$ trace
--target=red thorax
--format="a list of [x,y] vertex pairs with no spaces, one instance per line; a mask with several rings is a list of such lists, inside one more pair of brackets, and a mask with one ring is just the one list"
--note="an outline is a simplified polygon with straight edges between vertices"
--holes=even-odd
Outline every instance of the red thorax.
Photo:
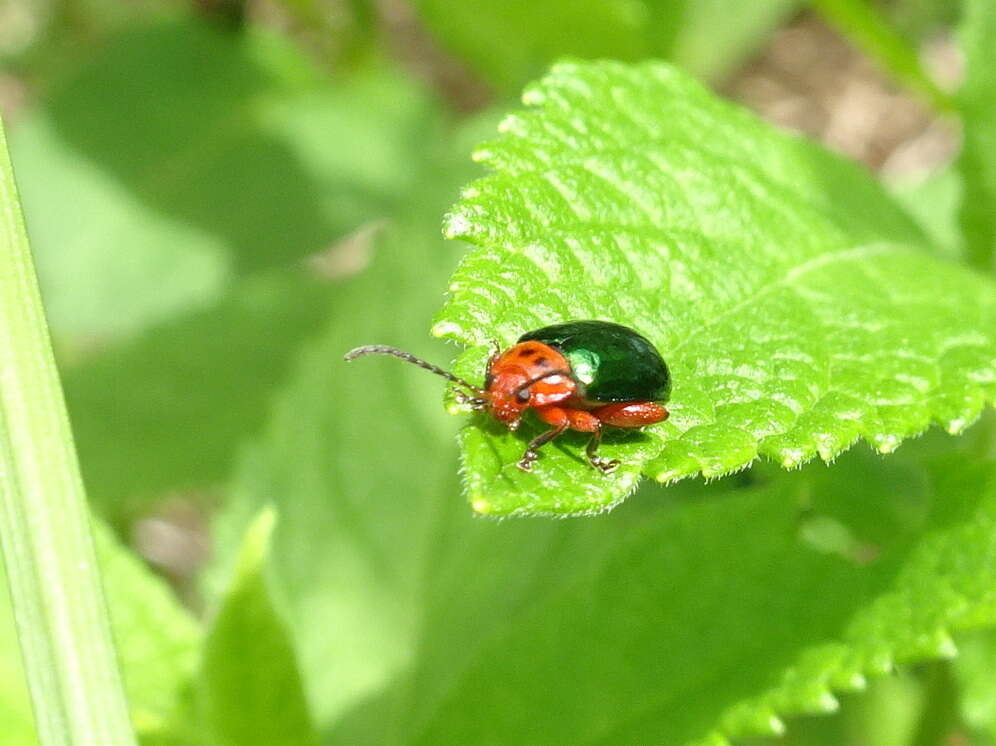
[[516,428],[523,413],[528,408],[538,408],[565,401],[575,393],[576,385],[570,374],[570,367],[566,359],[556,350],[539,342],[531,341],[515,345],[496,358],[489,367],[485,382],[485,388],[494,416],[512,429]]

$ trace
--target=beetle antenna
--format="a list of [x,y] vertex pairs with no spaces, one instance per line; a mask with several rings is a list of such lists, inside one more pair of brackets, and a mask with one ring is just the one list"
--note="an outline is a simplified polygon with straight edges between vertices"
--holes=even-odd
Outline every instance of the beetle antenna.
[[513,392],[513,396],[534,384],[544,379],[559,375],[570,377],[572,372],[565,370],[552,370],[539,375],[517,386]]
[[449,372],[399,349],[383,345],[368,345],[352,349],[344,355],[344,360],[349,361],[362,356],[372,354],[383,354],[393,356],[432,372],[466,388],[481,396],[486,395],[484,390]]

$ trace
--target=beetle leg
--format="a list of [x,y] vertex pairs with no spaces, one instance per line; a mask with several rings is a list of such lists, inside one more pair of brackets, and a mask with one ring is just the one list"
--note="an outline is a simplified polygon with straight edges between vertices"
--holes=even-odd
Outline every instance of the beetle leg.
[[590,465],[606,474],[617,468],[621,462],[614,459],[603,459],[596,455],[602,436],[602,424],[594,414],[588,411],[549,406],[535,409],[537,415],[544,421],[554,426],[554,428],[540,435],[530,442],[524,455],[517,465],[525,471],[530,471],[532,465],[538,457],[537,449],[557,436],[569,427],[574,430],[592,433],[592,437],[588,444],[586,452]]
[[616,459],[607,459],[599,457],[596,454],[601,441],[603,431],[601,425],[594,432],[586,447],[586,455],[591,466],[599,470],[605,475],[615,470],[619,466],[620,461]]
[[567,412],[558,407],[545,407],[536,409],[537,415],[543,420],[555,426],[550,430],[546,431],[530,441],[521,459],[517,462],[517,466],[524,471],[531,471],[532,464],[537,460],[538,456],[537,452],[540,447],[556,437],[566,430],[570,423]]
[[636,428],[664,421],[670,415],[666,408],[655,402],[625,402],[611,404],[595,409],[592,413],[604,424],[622,428]]

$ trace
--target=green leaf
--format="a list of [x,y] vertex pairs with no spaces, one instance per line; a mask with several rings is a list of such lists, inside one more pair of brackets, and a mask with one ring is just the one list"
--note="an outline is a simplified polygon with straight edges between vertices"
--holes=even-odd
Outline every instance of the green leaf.
[[[4,629],[12,608],[32,700],[39,742],[46,744],[134,743],[135,733],[159,733],[174,715],[180,686],[189,673],[197,628],[163,586],[133,557],[119,548],[104,527],[91,523],[33,269],[3,135],[0,128],[0,239],[6,264],[0,284],[0,329],[4,383],[0,388],[3,476],[0,519],[6,577],[0,579],[0,586],[9,586],[11,606],[7,608],[8,593],[0,594]],[[4,721],[4,739],[36,742],[19,679],[4,677],[1,710],[12,710]],[[4,670],[16,666],[17,652],[11,644],[0,649]],[[130,697],[131,719],[127,710],[124,688]],[[118,674],[119,663],[123,670],[124,690]]]
[[106,603],[94,551],[87,503],[45,318],[3,128],[0,121],[0,375],[0,541],[14,616],[40,740],[45,746],[109,743],[126,745],[135,743],[106,610]]
[[996,210],[992,209],[996,201],[996,62],[992,50],[996,42],[996,5],[988,0],[966,0],[960,35],[966,61],[966,80],[959,96],[964,121],[962,151],[957,163],[964,183],[960,218],[965,240],[967,258],[974,266],[989,272],[996,270]]
[[270,565],[280,596],[288,599],[288,618],[316,723],[325,726],[378,690],[408,663],[419,598],[420,559],[432,551],[430,528],[441,514],[460,508],[456,459],[451,447],[455,423],[439,409],[440,380],[388,359],[364,359],[348,365],[341,358],[350,347],[373,342],[400,345],[427,359],[440,359],[447,350],[423,334],[457,256],[438,237],[438,216],[469,171],[461,162],[454,173],[446,163],[414,193],[400,217],[383,231],[369,269],[345,282],[330,309],[328,327],[314,340],[303,346],[283,390],[269,410],[271,421],[262,437],[242,452],[228,502],[215,522],[216,566],[208,582],[216,591],[250,520],[271,501],[281,517],[274,533]]
[[106,513],[119,516],[165,490],[208,488],[222,483],[229,472],[238,442],[265,422],[268,399],[276,385],[283,380],[299,343],[321,328],[337,288],[297,269],[263,274],[242,281],[208,307],[147,328],[143,334],[65,372],[65,388],[86,479],[94,501]]
[[520,89],[521,85],[542,73],[553,61],[565,55],[635,61],[652,56],[664,56],[700,76],[715,79],[728,72],[800,4],[799,0],[759,0],[734,6],[722,0],[568,0],[487,0],[464,4],[447,0],[419,0],[417,7],[422,20],[442,43],[489,83],[510,94]]
[[202,306],[221,292],[230,274],[224,243],[220,239],[148,208],[110,175],[69,148],[43,113],[29,115],[13,130],[11,146],[17,160],[33,241],[38,247],[39,274],[53,331],[57,338],[124,335],[190,307]]
[[6,591],[6,577],[0,564],[0,586],[5,590],[0,595],[0,720],[4,725],[4,737],[10,746],[36,746],[37,742],[31,709],[31,705],[23,670],[14,622],[9,603],[9,595]]
[[207,731],[218,745],[243,746],[281,744],[289,746],[306,746],[317,744],[286,623],[276,606],[266,578],[266,565],[276,513],[271,509],[264,509],[251,525],[243,542],[234,579],[206,638],[198,684],[199,700]]
[[[650,10],[645,0],[542,0],[538,2],[530,0],[490,0],[471,4],[440,0],[419,0],[417,7],[428,27],[462,59],[467,61],[488,81],[508,91],[513,91],[540,72],[554,59],[566,53],[586,57],[615,57],[632,61],[647,56],[654,48],[647,32]],[[686,0],[662,0],[663,9],[680,14]]]
[[113,634],[118,647],[124,681],[136,730],[143,739],[169,732],[177,727],[176,720],[183,711],[184,691],[194,671],[202,635],[200,627],[187,610],[183,608],[163,579],[150,571],[143,561],[116,539],[108,527],[99,522],[94,524],[98,558],[106,587]]
[[417,302],[411,314],[344,312],[321,341],[309,346],[277,404],[267,435],[245,453],[233,497],[215,534],[220,555],[230,555],[237,531],[269,499],[282,513],[270,557],[280,589],[287,597],[307,690],[329,744],[500,743],[683,743],[712,733],[746,733],[776,727],[784,715],[834,706],[834,691],[850,691],[900,661],[949,654],[955,630],[996,622],[992,553],[996,526],[996,468],[963,453],[939,458],[935,451],[960,442],[935,434],[907,445],[888,461],[858,448],[829,469],[814,464],[801,473],[762,472],[740,484],[653,486],[598,520],[485,522],[460,511],[445,418],[428,406],[437,383],[390,360],[371,361],[360,382],[336,366],[342,350],[359,341],[412,342],[418,354],[427,354],[416,330],[426,304],[391,277],[427,263],[414,234],[390,255],[349,293],[366,297],[368,310]]
[[996,743],[996,680],[993,676],[993,672],[996,667],[996,633],[989,631],[969,637],[961,646],[961,653],[954,663],[954,672],[959,685],[962,714],[967,724],[976,731],[977,739],[971,742],[987,746]]
[[474,424],[462,437],[469,498],[477,511],[495,514],[596,512],[615,505],[634,487],[640,471],[667,483],[697,473],[714,478],[746,467],[760,454],[793,468],[818,455],[828,461],[863,437],[885,454],[935,421],[956,433],[973,421],[996,393],[996,290],[992,282],[930,256],[924,235],[870,176],[814,145],[778,132],[741,110],[718,100],[686,76],[663,64],[564,63],[523,96],[532,108],[504,120],[501,139],[480,147],[475,156],[494,171],[468,188],[446,222],[446,234],[477,244],[453,277],[450,296],[434,327],[434,333],[472,346],[455,366],[459,374],[479,380],[489,339],[508,345],[525,331],[563,320],[597,318],[629,325],[652,339],[669,363],[674,382],[668,422],[617,437],[603,449],[625,465],[608,478],[587,467],[578,455],[582,440],[567,438],[544,450],[532,473],[522,473],[514,464],[529,435]]
[[814,0],[814,7],[862,50],[880,65],[885,71],[920,95],[936,109],[943,112],[954,108],[954,104],[950,97],[940,89],[921,65],[917,49],[908,42],[868,0]]
[[962,180],[956,168],[949,166],[916,179],[900,181],[889,185],[891,194],[919,224],[922,229],[929,237],[941,256],[956,261],[963,256],[963,243],[961,230],[958,221],[958,213],[962,198]]
[[[474,542],[439,559],[438,567],[460,566],[461,574],[433,590],[418,666],[404,689],[419,732],[404,743],[480,743],[478,724],[487,718],[489,743],[507,742],[526,732],[535,743],[722,743],[722,737],[781,732],[784,714],[828,712],[837,708],[835,692],[861,690],[867,677],[888,671],[898,661],[953,655],[952,631],[996,621],[992,554],[996,523],[996,469],[961,456],[943,460],[924,474],[922,453],[884,463],[865,454],[848,455],[833,471],[810,466],[802,475],[777,475],[770,483],[743,489],[678,489],[679,504],[666,505],[662,489],[648,490],[596,524],[585,542],[576,523],[559,524],[549,549],[537,559],[532,572],[543,581],[530,599],[479,619],[465,600],[469,584],[478,582]],[[836,547],[813,538],[829,526],[849,541]],[[550,672],[563,684],[553,708],[547,695]],[[488,563],[511,562],[512,554],[488,557]],[[508,532],[497,527],[491,531],[492,542]]]
[[262,436],[244,450],[230,497],[215,525],[215,589],[255,514],[271,502],[280,514],[268,561],[274,593],[287,600],[288,620],[305,688],[325,744],[500,743],[682,743],[714,732],[741,733],[775,725],[788,713],[832,705],[833,692],[853,688],[892,662],[950,652],[950,637],[958,628],[995,622],[991,555],[996,509],[992,467],[958,451],[934,464],[941,449],[964,448],[971,435],[956,440],[935,433],[906,445],[886,461],[862,448],[842,456],[832,470],[816,464],[797,474],[759,466],[740,479],[709,485],[690,481],[665,489],[653,485],[597,521],[486,521],[462,511],[451,439],[454,422],[436,406],[439,380],[388,358],[341,363],[342,352],[359,343],[394,343],[436,362],[444,352],[421,334],[452,259],[430,235],[440,197],[455,182],[427,180],[403,219],[386,231],[370,270],[346,282],[323,335],[303,348]]
[[[201,50],[208,58],[225,60],[234,78],[249,74],[238,65],[252,60],[266,71],[268,84],[229,103],[243,135],[217,145],[254,174],[237,188],[239,200],[273,203],[271,190],[282,191],[292,168],[317,209],[307,216],[277,209],[256,228],[278,268],[239,274],[231,266],[243,247],[223,230],[182,222],[171,202],[177,196],[156,181],[154,164],[165,166],[200,138],[211,139],[211,112],[189,111],[211,88],[203,79],[171,80],[172,117],[195,119],[197,135],[182,142],[167,117],[153,138],[173,141],[173,148],[148,153],[147,129],[135,127],[117,135],[130,140],[118,153],[95,132],[73,136],[88,143],[84,158],[51,123],[52,111],[21,124],[19,138],[42,246],[46,297],[56,310],[56,324],[66,351],[63,372],[68,402],[91,499],[108,518],[119,519],[166,489],[212,491],[228,477],[237,443],[262,423],[273,387],[282,380],[297,345],[320,328],[343,278],[368,263],[376,233],[425,175],[430,153],[423,144],[439,125],[439,105],[391,69],[372,68],[333,83],[322,79],[294,53],[251,36],[235,47],[198,26],[176,25],[118,39],[106,54],[135,58],[134,76],[150,76],[149,67],[169,67],[173,55]],[[86,76],[90,88],[55,95],[48,109],[63,111],[66,97],[106,108],[105,88],[144,97],[139,84],[132,90],[100,60]],[[184,173],[204,204],[230,204],[229,173],[212,180],[214,160],[197,158]],[[297,259],[304,246],[287,247],[295,231],[322,234],[328,242],[306,267]],[[276,171],[261,162],[260,140],[271,142],[284,154]],[[63,113],[67,129],[100,127]],[[120,184],[111,172],[121,168],[140,183]],[[112,345],[94,345],[94,337],[126,336]],[[151,46],[137,49],[136,35]],[[125,162],[130,152],[143,163]],[[145,193],[157,185],[155,201]],[[102,184],[113,194],[93,188]]]
[[420,137],[436,125],[438,113],[434,102],[392,70],[372,65],[360,73],[332,83],[300,50],[266,33],[226,34],[195,18],[149,22],[113,36],[69,78],[45,91],[36,110],[25,113],[12,138],[23,179],[25,207],[39,258],[39,273],[57,339],[93,345],[93,338],[128,336],[187,311],[204,309],[226,292],[234,280],[323,251],[367,221],[381,218],[415,182],[419,168],[397,169],[396,163],[420,164]]
[[802,5],[801,0],[760,0],[755,2],[731,4],[725,0],[696,0],[684,3],[680,14],[666,12],[668,3],[651,3],[657,23],[655,30],[662,30],[663,41],[671,40],[670,47],[658,47],[658,53],[678,66],[705,80],[718,81],[731,74],[756,50],[761,48],[778,28],[785,24]]
[[[880,746],[914,746],[914,740],[924,703],[924,691],[913,667],[902,667],[889,676],[870,679],[866,690],[841,698],[841,711],[833,716],[819,715],[794,719],[777,742],[781,746],[860,746],[865,743]],[[747,739],[744,743],[754,746],[773,743],[772,739]]]
[[[181,709],[183,689],[195,669],[200,630],[194,620],[179,604],[162,579],[156,576],[132,553],[121,545],[105,525],[95,521],[93,525],[97,555],[106,591],[113,635],[116,642],[133,724],[143,741],[171,732]],[[21,679],[21,668],[13,625],[7,624],[11,614],[6,594],[0,595],[0,720],[4,725],[4,746],[32,746],[37,743],[27,692]],[[0,587],[6,581],[0,571]]]

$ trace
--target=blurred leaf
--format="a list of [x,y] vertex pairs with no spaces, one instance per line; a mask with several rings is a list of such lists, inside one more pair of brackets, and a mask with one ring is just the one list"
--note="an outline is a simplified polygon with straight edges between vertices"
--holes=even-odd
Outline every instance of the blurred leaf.
[[[363,268],[382,220],[400,211],[402,202],[425,178],[428,160],[435,158],[438,107],[408,82],[387,71],[372,70],[335,85],[307,85],[263,105],[256,101],[259,126],[285,145],[290,162],[300,163],[312,198],[323,214],[352,215],[335,230],[348,233],[329,243],[311,265],[319,274],[332,275],[330,283],[307,278],[299,266],[225,279],[194,306],[151,312],[177,288],[190,305],[189,291],[211,279],[194,247],[173,233],[136,225],[136,233],[123,237],[135,242],[136,254],[122,257],[122,245],[102,233],[109,226],[100,220],[114,207],[93,205],[85,214],[98,222],[91,240],[80,223],[59,223],[59,207],[53,204],[54,216],[37,214],[39,231],[71,232],[66,242],[41,242],[50,249],[47,295],[71,342],[81,334],[140,329],[144,332],[64,369],[65,386],[84,472],[93,499],[107,515],[118,517],[133,506],[128,500],[161,494],[164,490],[212,488],[228,476],[235,444],[262,423],[273,386],[281,381],[298,344],[322,326],[342,278]],[[268,230],[273,247],[283,247],[284,231],[295,229],[293,214],[275,217]],[[282,70],[296,61],[263,44],[255,51],[271,60],[267,69]],[[195,250],[186,274],[172,258]],[[43,181],[47,173],[30,169],[38,162],[28,157],[23,170]],[[259,183],[270,190],[272,174],[259,173]],[[219,195],[204,200],[221,204],[229,198]],[[282,72],[283,79],[296,80],[294,69]],[[34,196],[45,196],[40,180]],[[72,236],[82,239],[73,249]]]
[[744,746],[866,746],[911,746],[923,705],[923,687],[911,669],[900,668],[890,676],[870,679],[866,690],[849,694],[841,698],[841,711],[832,715],[821,714],[793,719],[783,736],[744,739]]
[[224,288],[230,272],[222,240],[148,209],[104,171],[67,147],[45,116],[40,114],[19,125],[11,139],[33,243],[37,248],[38,271],[42,282],[48,319],[56,335],[86,338],[89,334],[120,335],[138,330],[153,320],[208,303]]
[[318,722],[326,724],[384,685],[405,662],[421,580],[417,561],[432,548],[424,543],[437,514],[461,505],[454,452],[449,452],[456,424],[439,409],[440,380],[388,360],[366,360],[348,367],[341,358],[349,348],[374,341],[402,345],[425,358],[443,359],[447,350],[424,334],[456,259],[457,249],[439,238],[439,215],[473,171],[464,154],[493,125],[494,117],[484,116],[452,132],[446,149],[423,141],[422,150],[434,156],[420,176],[420,188],[411,192],[381,236],[370,269],[346,281],[335,298],[324,335],[303,346],[289,381],[269,412],[271,423],[259,440],[243,450],[229,499],[213,524],[217,551],[206,583],[219,595],[246,527],[263,506],[273,502],[281,517],[274,536],[270,566],[289,605],[289,617],[308,695]]
[[[598,520],[493,522],[473,518],[462,508],[449,438],[454,424],[437,409],[438,379],[392,360],[369,359],[343,365],[340,355],[354,345],[375,342],[400,345],[432,361],[445,359],[420,333],[451,260],[430,236],[436,205],[425,203],[388,231],[370,270],[346,283],[326,333],[303,350],[263,437],[244,451],[231,497],[215,526],[215,588],[232,562],[245,528],[262,506],[272,502],[280,515],[270,557],[275,592],[288,599],[288,617],[313,713],[329,744],[482,743],[682,743],[715,731],[744,733],[777,727],[782,714],[833,706],[833,690],[853,688],[898,660],[949,654],[951,630],[996,622],[991,557],[996,526],[996,495],[991,468],[956,453],[925,472],[938,451],[961,443],[935,435],[912,443],[886,462],[864,451],[846,455],[830,470],[816,465],[799,474],[748,475],[743,486],[690,484],[650,489]],[[434,182],[427,179],[422,197],[435,195]]]
[[[834,707],[833,689],[852,689],[901,660],[951,654],[951,630],[996,622],[992,552],[996,550],[996,471],[959,455],[923,472],[940,436],[917,441],[886,462],[862,451],[847,455],[831,470],[816,466],[743,489],[693,484],[650,489],[597,521],[474,521],[460,509],[441,417],[425,407],[436,381],[389,361],[371,361],[360,384],[349,380],[355,366],[329,377],[342,350],[359,341],[412,342],[421,355],[415,312],[402,332],[393,316],[343,318],[303,357],[264,440],[245,454],[234,502],[227,507],[218,534],[219,553],[230,554],[235,532],[264,501],[274,499],[282,515],[271,557],[293,610],[293,626],[309,694],[332,743],[682,743],[712,732],[745,733],[776,727],[782,714]],[[374,309],[390,298],[406,309],[410,296],[391,282],[377,292],[376,280],[400,273],[402,264],[383,265],[357,286]],[[848,538],[841,544],[813,541],[813,523]]]
[[903,35],[912,40],[928,39],[936,33],[949,31],[955,24],[959,15],[959,3],[952,3],[945,0],[892,0],[881,8],[887,15],[889,20]]
[[957,215],[961,204],[962,178],[954,167],[948,166],[916,180],[889,184],[890,193],[901,204],[929,238],[942,256],[954,260],[961,258],[963,252],[962,237]]
[[949,96],[939,88],[921,64],[917,48],[899,33],[869,0],[814,0],[814,7],[860,49],[881,66],[885,72],[920,95],[937,110],[942,112],[952,109],[954,105]]
[[[308,86],[315,74],[290,46],[283,51],[289,56],[266,60],[255,51],[250,39],[217,31],[203,22],[180,22],[153,25],[123,32],[101,54],[51,94],[45,105],[53,124],[66,143],[115,177],[138,199],[160,212],[223,239],[233,250],[233,260],[245,270],[264,267],[320,249],[336,236],[335,226],[321,210],[306,173],[287,146],[261,128],[259,118],[269,100]],[[278,242],[273,226],[281,226]],[[356,215],[345,215],[347,226]]]
[[287,627],[276,607],[265,576],[271,534],[276,516],[272,509],[264,509],[251,525],[242,544],[236,574],[205,641],[202,666],[198,676],[199,695],[206,728],[217,744],[234,746],[271,745],[295,746],[317,744]]
[[633,61],[662,55],[702,76],[714,78],[726,73],[768,34],[800,1],[796,0],[765,0],[735,5],[719,0],[584,0],[580,3],[567,0],[525,0],[461,3],[448,0],[420,0],[417,4],[421,17],[436,37],[455,54],[498,89],[511,94],[546,69],[555,60],[566,55],[587,58],[610,58]]
[[673,40],[670,46],[657,52],[681,67],[703,79],[714,81],[732,73],[753,52],[762,47],[770,35],[804,4],[801,0],[763,0],[746,3],[731,3],[726,0],[696,0],[686,3],[681,17],[676,21],[661,12],[661,3],[651,0],[659,26],[676,22],[678,28],[672,32]]
[[42,283],[56,333],[63,336],[118,335],[139,331],[150,323],[215,301],[233,276],[275,266],[327,248],[362,223],[382,216],[411,185],[418,169],[395,167],[418,159],[422,137],[438,123],[436,106],[408,81],[388,71],[374,68],[333,84],[296,48],[266,34],[227,35],[190,19],[149,24],[119,34],[45,98],[38,112],[24,120],[11,138],[23,184],[25,209],[38,254]]
[[[181,705],[182,690],[194,670],[200,633],[194,621],[179,605],[161,579],[155,576],[129,551],[120,545],[104,525],[94,522],[96,546],[116,644],[135,728],[144,742],[170,730]],[[0,720],[3,724],[3,746],[33,746],[37,743],[29,701],[21,677],[20,656],[10,617],[8,594],[0,592]],[[6,580],[0,572],[0,587],[5,586]]]
[[954,671],[959,684],[962,713],[966,723],[977,731],[976,738],[972,743],[981,746],[996,744],[996,668],[996,632],[988,631],[970,637],[960,645],[961,653],[953,663]]
[[960,218],[969,261],[978,268],[991,273],[995,268],[996,244],[996,190],[996,56],[993,52],[996,41],[996,4],[988,0],[966,0],[960,35],[966,62],[966,80],[959,96],[964,121],[962,151],[957,164],[964,183]]
[[562,447],[546,448],[529,474],[514,465],[531,434],[472,424],[462,436],[468,497],[477,511],[497,514],[598,512],[618,503],[635,486],[641,471],[663,482],[701,473],[710,478],[741,469],[763,454],[790,469],[818,455],[829,461],[862,436],[885,454],[936,421],[955,433],[967,426],[996,395],[996,285],[958,267],[936,260],[926,250],[927,240],[883,189],[858,169],[811,144],[779,133],[754,117],[717,99],[677,70],[660,64],[564,63],[524,94],[532,108],[504,120],[501,139],[482,146],[475,155],[495,172],[470,186],[447,220],[446,233],[477,244],[453,278],[450,295],[433,332],[472,346],[456,367],[464,377],[479,377],[491,338],[508,345],[525,331],[564,320],[598,318],[630,325],[654,341],[670,365],[674,383],[669,421],[608,442],[604,452],[624,464],[607,478],[576,455],[585,438],[561,438]]
[[[633,61],[648,56],[654,48],[647,32],[650,18],[650,6],[643,0],[494,0],[471,3],[453,2],[449,0],[417,0],[419,12],[431,31],[462,60],[466,61],[488,81],[506,91],[513,91],[545,69],[551,60],[566,54],[588,57],[614,57]],[[660,0],[661,12],[680,16],[686,0]]]
[[[780,476],[768,485],[737,491],[709,491],[710,500],[655,509],[664,492],[647,490],[635,504],[594,522],[603,529],[594,558],[584,562],[584,546],[568,557],[545,556],[533,570],[538,576],[560,578],[563,564],[578,569],[570,582],[544,582],[545,593],[481,630],[479,619],[466,617],[459,601],[476,579],[476,565],[459,553],[443,558],[439,565],[460,567],[461,579],[428,595],[433,604],[419,651],[435,653],[408,684],[418,736],[398,740],[407,743],[503,743],[526,734],[532,742],[679,743],[782,730],[779,718],[787,713],[832,711],[837,705],[832,690],[862,688],[867,675],[885,672],[895,661],[951,655],[950,629],[993,623],[996,612],[992,556],[996,505],[992,466],[978,466],[966,459],[944,463],[925,484],[918,466],[885,465],[867,457],[850,456],[829,472],[813,466],[800,476]],[[841,557],[812,547],[799,530],[812,513],[838,521],[866,547],[859,557]],[[550,672],[568,685],[552,708],[548,693]],[[441,652],[470,649],[457,673],[449,669],[461,655]],[[644,520],[627,528],[625,518],[640,510]],[[479,722],[489,723],[487,739],[480,738]]]
[[2,122],[0,122],[0,383],[0,548],[6,568],[8,589],[39,739],[46,746],[109,743],[125,746],[137,745],[114,643],[91,526],[91,518],[29,244]]
[[239,283],[215,304],[150,328],[146,333],[64,373],[64,386],[90,499],[112,516],[129,507],[125,501],[158,494],[167,489],[195,489],[219,484],[229,472],[237,442],[265,421],[269,397],[276,384],[282,381],[299,343],[322,327],[336,287],[306,276],[302,270],[266,273]]
[[31,708],[31,704],[24,676],[21,657],[9,597],[6,586],[6,578],[0,561],[0,587],[3,591],[0,595],[0,723],[3,723],[5,742],[11,746],[35,746],[37,742]]
[[153,574],[130,550],[120,545],[106,526],[95,522],[97,548],[112,624],[135,726],[140,736],[171,727],[170,721],[180,706],[182,691],[193,671],[201,635],[199,626],[186,610],[182,608],[161,578]]
[[396,344],[433,360],[445,357],[445,348],[427,339],[425,331],[456,256],[438,237],[438,217],[470,169],[461,157],[454,174],[445,161],[424,177],[422,189],[412,192],[397,221],[386,227],[369,270],[345,282],[334,302],[329,325],[320,338],[304,346],[284,391],[271,409],[271,423],[261,441],[243,451],[229,500],[215,523],[217,567],[211,578],[216,589],[250,520],[263,505],[272,502],[281,516],[273,537],[271,564],[281,597],[288,598],[288,615],[308,695],[317,721],[324,724],[384,685],[407,662],[420,585],[420,558],[432,551],[429,528],[441,512],[461,508],[455,460],[448,452],[455,425],[439,408],[441,380],[392,360],[362,360],[348,366],[341,358],[350,347],[373,342]]
[[378,24],[379,18],[373,0],[279,0],[278,7],[289,16],[290,23],[284,22],[291,30],[295,38],[306,41],[309,48],[320,54],[323,62],[341,70],[370,52],[377,42]]

